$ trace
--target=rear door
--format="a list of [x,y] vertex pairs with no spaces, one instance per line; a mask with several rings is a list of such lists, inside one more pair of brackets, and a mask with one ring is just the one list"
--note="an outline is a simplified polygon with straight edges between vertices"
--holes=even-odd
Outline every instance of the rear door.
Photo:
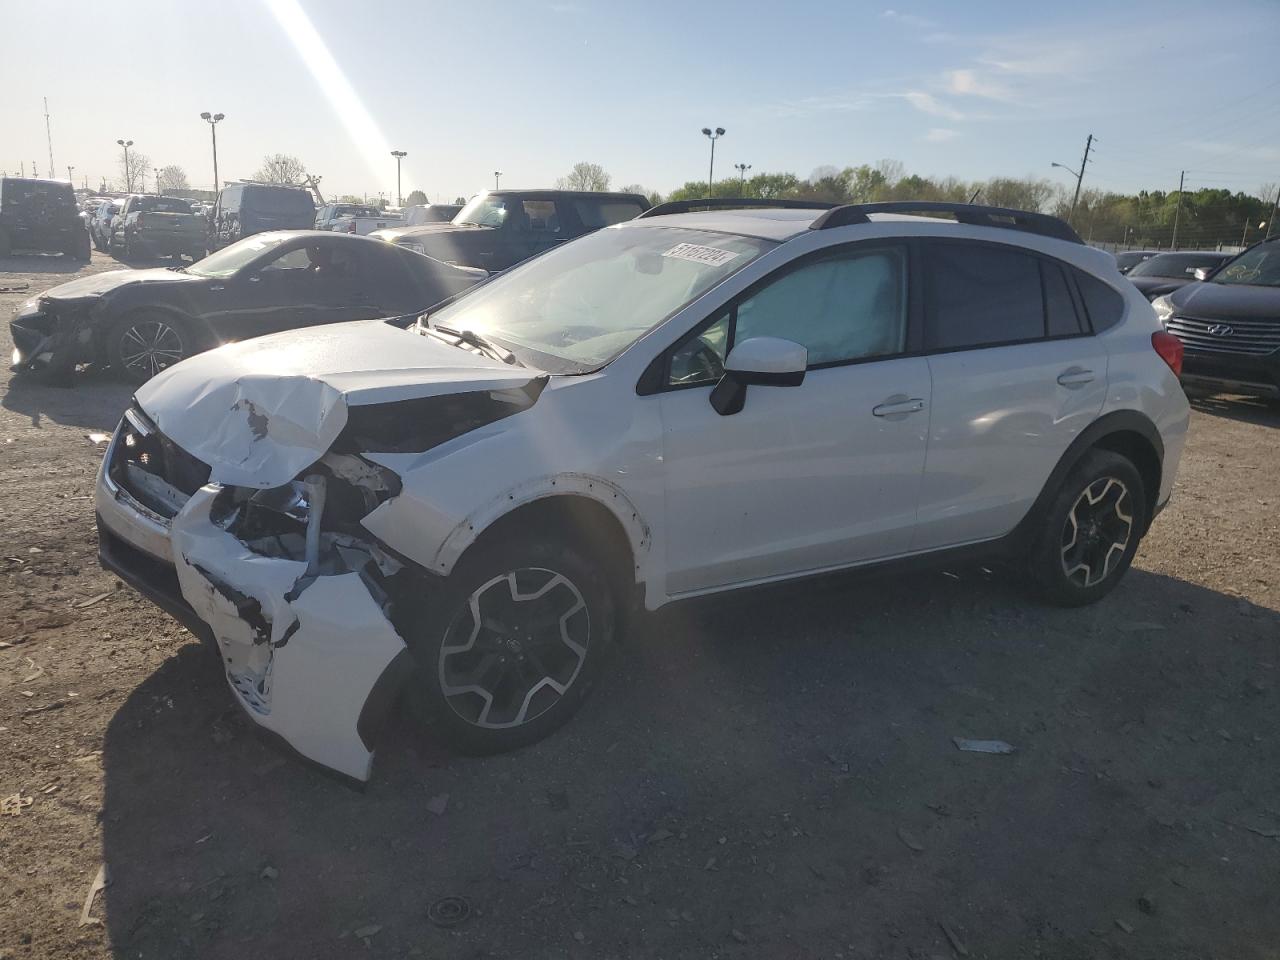
[[1107,353],[1089,330],[1067,267],[1016,247],[977,241],[937,240],[924,243],[926,294],[925,346],[932,383],[933,403],[927,455],[913,549],[930,549],[995,538],[1008,533],[1025,515],[1070,442],[1099,415],[1107,390]]

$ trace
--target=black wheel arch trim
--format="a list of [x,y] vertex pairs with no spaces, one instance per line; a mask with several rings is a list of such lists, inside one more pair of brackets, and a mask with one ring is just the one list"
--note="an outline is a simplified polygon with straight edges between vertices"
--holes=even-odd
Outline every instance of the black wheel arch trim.
[[[1071,443],[1049,475],[1032,507],[1005,540],[1016,549],[1030,543],[1039,532],[1039,523],[1069,472],[1079,463],[1086,453],[1108,437],[1123,433],[1136,433],[1149,443],[1154,451],[1162,474],[1164,459],[1164,444],[1156,426],[1145,414],[1132,410],[1119,410],[1104,415],[1084,429]],[[1144,492],[1148,497],[1147,514],[1141,534],[1145,534],[1158,508],[1156,502],[1159,494],[1158,490]],[[1141,473],[1141,464],[1134,465]]]

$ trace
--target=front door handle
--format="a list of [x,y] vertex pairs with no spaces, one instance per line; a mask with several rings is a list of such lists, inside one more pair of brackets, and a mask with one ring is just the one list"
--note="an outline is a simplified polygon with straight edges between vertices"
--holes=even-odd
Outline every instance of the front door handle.
[[1077,388],[1092,382],[1095,378],[1092,370],[1076,366],[1063,371],[1057,378],[1057,383],[1068,388]]
[[918,398],[911,398],[904,394],[899,394],[890,397],[872,409],[872,414],[878,417],[900,419],[910,414],[923,410],[925,405],[924,399]]

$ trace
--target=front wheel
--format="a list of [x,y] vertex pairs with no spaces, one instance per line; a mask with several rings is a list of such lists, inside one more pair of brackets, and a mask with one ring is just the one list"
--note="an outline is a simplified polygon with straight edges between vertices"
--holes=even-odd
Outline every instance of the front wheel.
[[439,599],[408,643],[416,665],[407,700],[418,717],[439,730],[448,743],[465,753],[483,754],[502,752],[538,741],[565,723],[585,700],[597,678],[615,630],[616,602],[598,567],[571,545],[536,539],[474,547],[458,565]]
[[1093,449],[1074,466],[1044,516],[1044,528],[1029,557],[1029,573],[1034,586],[1043,598],[1061,606],[1078,606],[1098,601],[1115,587],[1131,563],[1148,520],[1147,497],[1142,478],[1131,461],[1115,452]]
[[108,334],[108,352],[111,365],[121,375],[133,383],[142,384],[160,372],[196,352],[195,339],[188,326],[177,319],[160,313],[144,311],[126,317],[117,323]]

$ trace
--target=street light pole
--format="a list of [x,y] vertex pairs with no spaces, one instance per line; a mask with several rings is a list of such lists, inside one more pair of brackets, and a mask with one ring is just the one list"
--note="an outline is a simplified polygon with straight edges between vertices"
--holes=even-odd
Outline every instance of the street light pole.
[[72,172],[74,168],[72,164],[67,166],[68,174],[68,178],[72,183],[74,190],[74,183],[73,179]]
[[397,200],[399,206],[403,206],[403,202],[401,188],[401,161],[408,153],[400,150],[392,150],[391,155],[396,159],[397,171]]
[[153,167],[154,181],[155,191],[158,196],[160,193],[159,172],[158,168]]
[[497,170],[494,171],[495,183],[495,190],[499,189],[499,181],[503,171]]
[[1068,218],[1068,224],[1072,223],[1081,190],[1083,176],[1088,160],[1094,138],[1091,133],[1087,138],[1083,157],[1079,170],[1057,162],[1052,162],[1051,167],[1062,168],[1076,176],[1076,184]]
[[225,115],[221,113],[212,114],[209,112],[201,112],[200,117],[210,124],[212,143],[212,150],[214,174],[214,192],[217,193],[220,187],[218,171],[217,156],[216,129],[216,124],[225,118]]
[[133,193],[133,185],[132,174],[130,169],[128,148],[134,144],[132,140],[117,139],[117,143],[123,148],[126,182],[126,193]]
[[725,134],[724,128],[718,127],[713,132],[711,128],[702,128],[702,133],[711,140],[710,161],[708,184],[708,199],[712,199],[713,191],[714,161],[715,143],[717,139]]
[[752,165],[743,163],[735,163],[734,165],[740,174],[740,184],[745,185],[745,175],[746,171],[752,168]]

